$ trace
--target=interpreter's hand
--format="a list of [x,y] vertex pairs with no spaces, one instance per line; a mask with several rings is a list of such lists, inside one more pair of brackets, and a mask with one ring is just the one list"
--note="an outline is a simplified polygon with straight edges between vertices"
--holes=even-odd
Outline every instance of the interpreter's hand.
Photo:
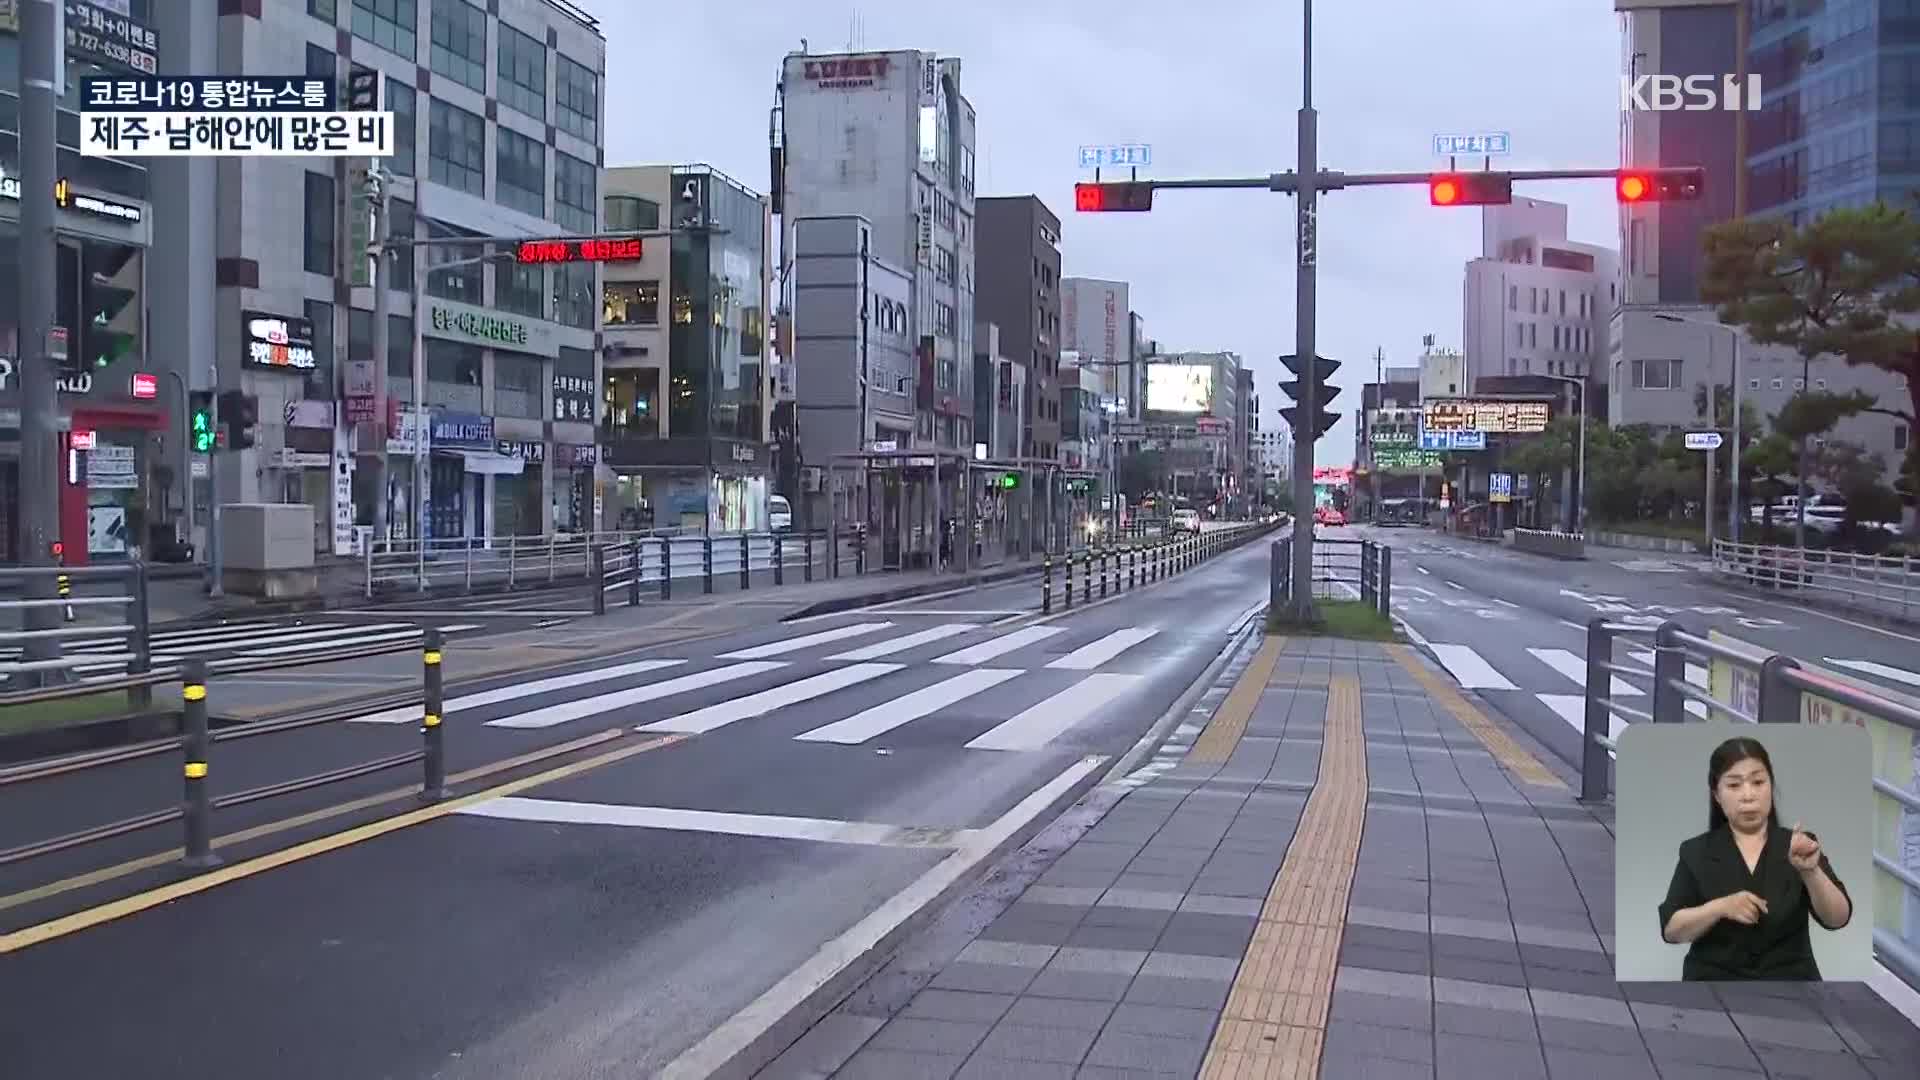
[[1819,868],[1822,850],[1818,841],[1812,836],[1802,830],[1800,824],[1796,823],[1793,827],[1788,855],[1789,860],[1795,869],[1803,873],[1810,872]]
[[1743,890],[1723,897],[1718,900],[1721,916],[1744,925],[1755,925],[1767,911],[1768,906],[1766,901],[1750,891]]

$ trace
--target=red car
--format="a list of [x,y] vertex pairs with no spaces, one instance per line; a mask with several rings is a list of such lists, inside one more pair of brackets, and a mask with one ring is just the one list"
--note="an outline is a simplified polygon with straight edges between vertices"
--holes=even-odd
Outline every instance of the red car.
[[1348,523],[1345,513],[1338,509],[1331,507],[1320,507],[1315,510],[1315,524],[1330,526],[1344,526]]

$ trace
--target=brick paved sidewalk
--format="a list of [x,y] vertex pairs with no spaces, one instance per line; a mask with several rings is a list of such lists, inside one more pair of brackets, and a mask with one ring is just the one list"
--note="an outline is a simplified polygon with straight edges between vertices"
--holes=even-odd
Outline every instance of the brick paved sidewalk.
[[772,1078],[1212,1078],[1556,1080],[1914,1077],[1920,1032],[1864,984],[1619,984],[1612,979],[1612,811],[1579,805],[1565,784],[1404,645],[1268,638],[1175,769],[1138,774],[1109,810],[1003,909],[976,915],[978,936],[930,931],[760,1074]]

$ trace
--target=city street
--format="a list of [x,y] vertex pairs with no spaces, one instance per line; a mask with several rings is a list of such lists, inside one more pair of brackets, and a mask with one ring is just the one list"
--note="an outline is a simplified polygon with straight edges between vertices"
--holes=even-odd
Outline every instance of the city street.
[[[449,803],[296,846],[263,863],[245,861],[276,842],[242,837],[222,848],[225,867],[187,880],[166,865],[48,892],[49,875],[89,872],[59,857],[27,863],[0,883],[0,942],[14,986],[33,986],[0,1021],[0,1039],[17,1048],[9,1076],[512,1076],[651,1075],[767,993],[771,997],[714,1038],[747,1038],[769,1003],[853,960],[873,928],[906,918],[964,873],[1044,821],[1134,748],[1264,603],[1266,546],[1254,543],[1166,581],[1040,618],[1034,580],[645,647],[525,678],[464,686],[446,702],[450,773],[571,747],[528,781],[465,783]],[[417,746],[417,710],[395,710],[296,734],[219,746],[214,777],[249,770],[243,756],[298,753],[313,771]],[[0,820],[59,827],[82,810],[104,816],[178,795],[177,763],[125,784],[89,773],[1,797]],[[217,820],[218,833],[262,824],[245,806]],[[326,789],[331,804],[405,780]],[[276,800],[272,816],[327,808]],[[74,970],[118,971],[113,980],[67,979]],[[179,1038],[215,1022],[218,1038]]]
[[[1673,618],[1695,635],[1717,630],[1767,650],[1780,651],[1910,695],[1920,689],[1920,635],[1720,586],[1704,573],[1704,562],[1683,557],[1589,546],[1586,561],[1562,561],[1422,529],[1360,526],[1343,531],[1394,547],[1394,609],[1463,688],[1475,692],[1569,762],[1577,762],[1583,718],[1587,621],[1599,614],[1624,625],[1652,626]],[[1618,645],[1618,658],[1651,670],[1650,636],[1646,645]],[[1624,697],[1646,696],[1651,680],[1625,675],[1615,688]],[[1691,664],[1688,679],[1705,685],[1705,669]]]

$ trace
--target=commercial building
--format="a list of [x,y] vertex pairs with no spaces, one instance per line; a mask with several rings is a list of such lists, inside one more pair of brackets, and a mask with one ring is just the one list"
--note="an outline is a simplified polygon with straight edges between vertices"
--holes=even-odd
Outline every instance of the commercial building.
[[1601,367],[1606,352],[1608,322],[1618,302],[1618,259],[1610,249],[1568,241],[1566,205],[1517,196],[1511,204],[1482,208],[1482,255],[1466,264],[1463,298],[1463,334],[1468,382],[1487,375],[1543,374],[1586,379]]
[[607,266],[602,302],[604,344],[600,446],[611,482],[602,519],[606,528],[685,527],[718,531],[765,529],[773,474],[767,434],[774,394],[768,314],[771,276],[770,210],[766,198],[704,164],[615,167],[607,172],[605,208],[610,231],[670,230],[641,260]]
[[[976,201],[978,228],[977,268],[980,287],[977,299],[977,320],[999,327],[1001,355],[1024,369],[1021,379],[1032,386],[1032,393],[1021,400],[1034,413],[1023,417],[1022,440],[1012,453],[994,452],[994,458],[1022,457],[1058,461],[1061,437],[1060,392],[1064,286],[1061,279],[1060,219],[1035,195],[982,198]],[[1009,370],[999,382],[1008,387],[1015,381]]]
[[[1430,488],[1437,491],[1442,455],[1420,450],[1421,385],[1418,370],[1411,368],[1386,369],[1383,379],[1361,386],[1361,399],[1354,413],[1356,448],[1354,470],[1357,516],[1371,518],[1380,501],[1424,497]],[[1429,485],[1428,476],[1436,477]]]
[[1136,402],[1144,395],[1144,385],[1135,355],[1129,285],[1125,282],[1085,278],[1067,278],[1062,281],[1063,348],[1078,353],[1083,362],[1111,366],[1121,375],[1111,383],[1113,396],[1126,399],[1126,416],[1137,417],[1141,406]]
[[1220,508],[1236,488],[1243,461],[1235,455],[1235,432],[1240,411],[1240,358],[1233,352],[1175,352],[1155,355],[1151,363],[1142,364],[1144,402],[1142,450],[1159,453],[1159,470],[1165,479],[1158,487],[1176,498]]

